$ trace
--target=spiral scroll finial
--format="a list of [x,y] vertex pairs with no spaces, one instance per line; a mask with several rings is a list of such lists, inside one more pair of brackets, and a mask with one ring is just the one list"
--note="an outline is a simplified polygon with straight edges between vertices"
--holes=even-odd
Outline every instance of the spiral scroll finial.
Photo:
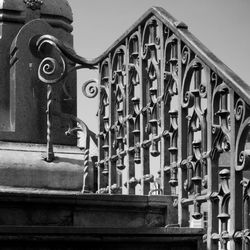
[[85,96],[89,98],[95,98],[98,93],[98,89],[97,84],[98,86],[98,81],[96,79],[92,79],[90,80],[89,80],[84,83],[83,83],[82,87],[82,91]]
[[47,57],[41,61],[41,62],[38,69],[38,76],[39,80],[43,83],[52,85],[57,83],[65,77],[66,73],[66,66],[65,61],[61,56],[61,62],[59,63],[55,58]]

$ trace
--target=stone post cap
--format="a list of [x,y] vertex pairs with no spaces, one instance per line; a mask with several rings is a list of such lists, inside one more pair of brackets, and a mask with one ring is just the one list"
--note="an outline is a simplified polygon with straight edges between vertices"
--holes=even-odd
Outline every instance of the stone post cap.
[[33,19],[40,18],[48,22],[52,27],[62,28],[68,32],[71,32],[73,29],[71,24],[73,20],[72,10],[67,0],[0,0],[0,10],[2,10],[2,14],[0,17],[0,23],[3,22],[8,21],[20,23],[25,23]]

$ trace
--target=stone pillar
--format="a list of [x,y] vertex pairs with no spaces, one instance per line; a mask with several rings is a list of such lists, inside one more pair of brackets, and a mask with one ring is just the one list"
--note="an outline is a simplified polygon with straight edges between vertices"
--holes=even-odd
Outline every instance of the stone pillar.
[[[94,165],[90,163],[89,140],[86,127],[85,146],[81,151],[76,145],[76,139],[65,135],[66,130],[70,131],[69,123],[80,121],[76,119],[76,72],[72,71],[67,78],[53,85],[52,106],[50,96],[50,90],[45,82],[39,81],[38,70],[43,60],[34,48],[34,44],[38,37],[45,35],[50,35],[56,38],[68,47],[73,48],[72,25],[72,12],[66,0],[0,0],[0,38],[0,154],[0,189],[19,189],[28,191],[32,189],[46,191],[46,190],[87,192],[95,190],[93,175],[95,171]],[[46,57],[57,55],[56,59],[61,58],[60,49],[53,50],[48,46],[39,51]],[[54,158],[48,160],[48,152],[50,135],[52,139]],[[67,61],[68,70],[75,67],[73,62]],[[59,59],[57,65],[65,65]],[[52,128],[47,130],[52,122]]]
[[[72,29],[72,12],[66,0],[0,0],[0,9],[3,13],[0,17],[0,60],[1,64],[0,71],[0,141],[32,143],[46,143],[46,87],[40,83],[37,78],[37,69],[39,61],[31,53],[29,47],[29,42],[32,37],[36,35],[50,34],[56,37],[72,48],[73,44]],[[74,72],[70,77],[69,82],[66,86],[69,93],[72,98],[67,98],[59,86],[54,97],[55,106],[57,112],[70,113],[76,116],[76,76]],[[76,145],[76,140],[65,136],[65,131],[67,128],[67,121],[63,121],[59,117],[55,117],[53,123],[53,130],[54,136],[53,141],[55,144],[72,145]]]

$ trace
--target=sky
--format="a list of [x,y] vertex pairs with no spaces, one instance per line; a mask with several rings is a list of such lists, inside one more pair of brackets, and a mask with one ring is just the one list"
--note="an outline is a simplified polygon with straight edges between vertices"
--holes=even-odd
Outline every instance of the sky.
[[[77,53],[82,56],[88,58],[94,58],[100,55],[111,45],[141,16],[152,6],[157,6],[162,7],[178,20],[186,23],[190,31],[207,47],[220,59],[245,81],[250,84],[250,0],[68,0],[73,12],[74,22],[73,21],[74,48]],[[92,128],[96,131],[97,125],[97,121],[96,116],[98,99],[87,101],[81,94],[78,104],[78,115]],[[80,89],[82,83],[97,75],[84,70],[78,74],[78,83]]]

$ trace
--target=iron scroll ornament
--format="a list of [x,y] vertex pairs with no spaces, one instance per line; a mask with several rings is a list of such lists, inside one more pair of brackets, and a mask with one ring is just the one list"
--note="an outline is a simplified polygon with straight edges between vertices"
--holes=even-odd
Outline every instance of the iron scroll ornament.
[[[32,53],[37,57],[41,58],[42,60],[39,66],[38,71],[38,76],[39,80],[43,83],[52,85],[57,83],[64,79],[70,72],[80,69],[85,68],[92,69],[96,69],[96,63],[88,60],[86,58],[78,56],[75,51],[71,48],[65,45],[65,44],[55,37],[50,35],[42,35],[40,36],[34,36],[30,41],[30,48]],[[69,69],[68,70],[69,60],[75,66]]]
[[[74,50],[70,48],[65,45],[59,40],[53,36],[49,35],[34,36],[30,41],[30,49],[34,56],[40,58],[41,61],[38,67],[37,75],[40,83],[47,85],[47,108],[46,112],[47,118],[47,153],[45,159],[48,162],[52,162],[54,158],[52,136],[52,112],[53,90],[52,85],[59,84],[61,81],[65,92],[66,89],[64,85],[66,81],[64,81],[68,75],[72,72],[82,68],[95,69],[95,64],[90,62],[86,59],[77,55]],[[92,98],[96,96],[98,92],[96,80],[91,80],[84,83],[82,89],[85,96],[89,98]],[[64,94],[68,96],[68,92]],[[75,65],[70,67],[69,65]]]

